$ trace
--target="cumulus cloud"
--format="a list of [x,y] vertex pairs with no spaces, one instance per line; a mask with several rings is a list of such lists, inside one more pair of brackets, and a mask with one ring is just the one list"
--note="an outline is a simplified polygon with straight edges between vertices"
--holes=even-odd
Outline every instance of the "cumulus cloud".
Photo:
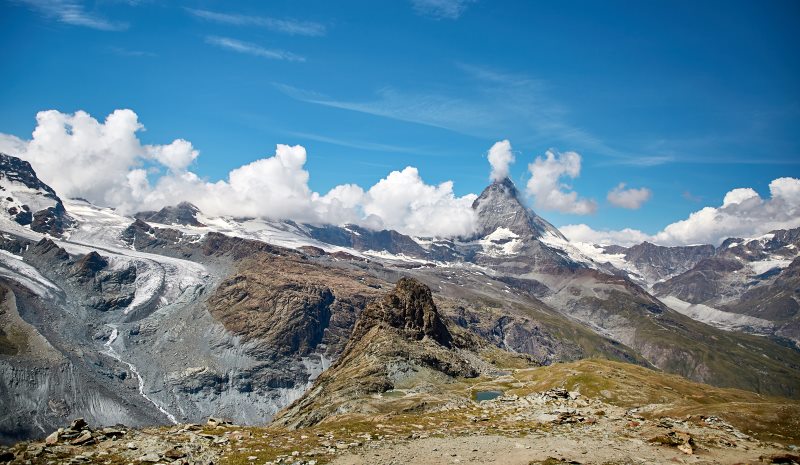
[[416,167],[407,167],[401,171],[394,171],[376,184],[367,192],[363,207],[365,214],[381,219],[385,228],[401,230],[417,235],[426,235],[429,229],[440,231],[442,235],[449,236],[465,235],[474,231],[474,212],[471,207],[477,196],[472,193],[459,198],[454,195],[452,180],[434,186],[426,184],[421,178]]
[[800,227],[800,179],[788,177],[774,179],[769,185],[770,199],[762,198],[753,188],[739,188],[729,191],[724,197],[722,205],[718,207],[706,207],[692,213],[686,219],[670,224],[653,236],[637,230],[608,231],[595,230],[584,224],[564,226],[560,229],[570,240],[601,243],[634,244],[646,240],[663,245],[718,244],[728,237],[757,237],[773,230]]
[[81,110],[71,115],[51,110],[37,113],[37,125],[30,140],[23,140],[11,135],[0,134],[0,150],[30,161],[39,176],[63,197],[83,197],[97,204],[114,206],[124,213],[156,209],[186,200],[195,204],[205,213],[214,216],[257,217],[273,219],[291,219],[302,222],[339,224],[355,223],[374,228],[392,228],[404,233],[426,236],[456,236],[473,233],[474,221],[471,205],[476,197],[472,194],[460,197],[454,194],[452,181],[430,186],[423,180],[416,168],[410,167],[391,173],[366,191],[355,184],[338,185],[325,194],[313,192],[308,185],[310,174],[304,169],[308,154],[303,146],[277,145],[274,155],[259,159],[230,171],[225,179],[214,182],[202,179],[190,170],[199,153],[188,141],[180,139],[161,145],[143,145],[136,134],[144,129],[133,110],[115,110],[102,123]]
[[495,143],[488,152],[488,159],[492,168],[490,178],[493,181],[499,181],[509,176],[509,167],[515,160],[509,140],[504,140]]
[[647,188],[630,188],[626,189],[626,183],[620,183],[608,193],[607,200],[613,205],[622,208],[637,210],[647,201],[651,198],[652,192]]
[[573,179],[579,176],[581,168],[581,156],[575,152],[567,152],[560,154],[548,150],[544,157],[538,157],[528,166],[531,176],[527,184],[527,191],[534,199],[535,206],[540,209],[583,215],[596,212],[597,205],[594,200],[582,198],[566,184],[561,182],[561,178],[565,177]]

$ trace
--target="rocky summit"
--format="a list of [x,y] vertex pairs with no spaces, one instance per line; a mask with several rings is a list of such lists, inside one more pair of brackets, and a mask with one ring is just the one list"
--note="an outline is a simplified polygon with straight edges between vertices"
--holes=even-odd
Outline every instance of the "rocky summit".
[[569,242],[556,228],[526,206],[510,178],[491,183],[471,206],[478,228],[464,237],[430,238],[348,224],[336,225],[207,215],[189,202],[128,216],[82,199],[62,199],[22,159],[0,156],[0,183],[6,203],[0,219],[0,428],[0,463],[206,464],[441,463],[789,463],[796,462],[800,412],[800,352],[797,333],[798,230],[778,230],[758,238],[732,238],[717,246],[667,247],[648,243],[627,247]]

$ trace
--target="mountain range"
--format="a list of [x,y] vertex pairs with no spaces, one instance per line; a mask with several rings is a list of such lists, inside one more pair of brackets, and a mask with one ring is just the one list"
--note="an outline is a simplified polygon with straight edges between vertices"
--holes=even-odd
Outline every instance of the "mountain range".
[[[95,425],[147,425],[196,422],[214,415],[242,424],[263,424],[272,420],[286,428],[309,427],[346,412],[380,412],[380,404],[357,400],[412,388],[417,396],[458,380],[503,374],[504,366],[545,366],[588,359],[619,361],[719,387],[743,389],[763,395],[800,398],[800,282],[800,229],[776,231],[758,238],[730,238],[718,246],[670,247],[644,243],[630,247],[570,242],[560,231],[526,206],[511,179],[491,183],[472,205],[479,226],[472,236],[446,239],[408,236],[392,230],[375,231],[358,225],[319,225],[255,218],[209,217],[189,202],[128,216],[82,199],[64,199],[39,179],[29,163],[0,153],[0,293],[2,300],[0,335],[0,401],[8,413],[0,418],[0,441],[9,442],[43,436],[77,416]],[[458,400],[438,393],[421,403],[431,406]]]

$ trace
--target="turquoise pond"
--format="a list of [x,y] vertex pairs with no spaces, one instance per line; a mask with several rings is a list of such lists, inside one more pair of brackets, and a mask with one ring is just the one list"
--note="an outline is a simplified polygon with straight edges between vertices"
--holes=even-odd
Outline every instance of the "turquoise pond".
[[503,391],[479,391],[475,393],[475,398],[477,402],[485,401],[494,399],[503,395]]

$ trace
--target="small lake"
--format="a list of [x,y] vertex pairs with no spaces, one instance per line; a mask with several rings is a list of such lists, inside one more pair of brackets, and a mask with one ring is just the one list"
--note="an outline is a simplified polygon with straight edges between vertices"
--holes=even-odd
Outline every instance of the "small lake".
[[480,391],[476,392],[475,397],[476,401],[480,402],[494,399],[499,397],[503,395],[503,391],[498,391]]

